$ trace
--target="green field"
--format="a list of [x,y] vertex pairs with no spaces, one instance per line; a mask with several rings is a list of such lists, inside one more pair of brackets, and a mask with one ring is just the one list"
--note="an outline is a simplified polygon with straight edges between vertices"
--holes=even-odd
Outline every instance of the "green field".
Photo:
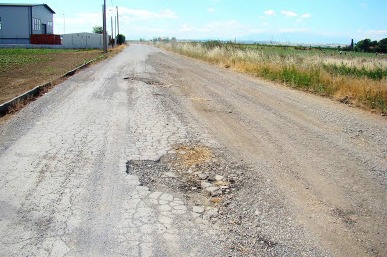
[[17,48],[13,49],[0,49],[0,72],[14,67],[19,67],[27,64],[31,64],[43,62],[47,62],[53,59],[56,54],[60,53],[79,52],[84,50],[79,50],[57,49],[26,49]]

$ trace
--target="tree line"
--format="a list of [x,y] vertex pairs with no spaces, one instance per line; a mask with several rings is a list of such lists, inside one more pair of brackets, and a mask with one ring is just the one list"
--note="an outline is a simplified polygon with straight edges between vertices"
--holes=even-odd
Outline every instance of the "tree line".
[[387,38],[385,38],[379,41],[372,41],[371,39],[367,39],[361,40],[355,44],[354,43],[352,38],[351,44],[341,49],[341,50],[346,51],[366,52],[371,53],[387,53]]

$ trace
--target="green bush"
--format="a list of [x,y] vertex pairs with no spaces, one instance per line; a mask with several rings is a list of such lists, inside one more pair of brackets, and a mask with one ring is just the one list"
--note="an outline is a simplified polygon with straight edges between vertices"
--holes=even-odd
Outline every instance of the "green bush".
[[217,40],[210,40],[212,41],[207,41],[203,43],[203,45],[206,49],[210,50],[217,47],[221,48],[223,45],[223,43],[221,41]]
[[118,34],[117,37],[117,44],[119,45],[124,44],[126,39],[124,35],[122,34]]

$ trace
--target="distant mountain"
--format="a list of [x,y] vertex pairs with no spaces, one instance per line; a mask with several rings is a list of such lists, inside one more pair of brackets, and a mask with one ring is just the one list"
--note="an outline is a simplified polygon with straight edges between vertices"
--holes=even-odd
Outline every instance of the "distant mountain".
[[278,34],[270,33],[265,32],[265,33],[250,35],[245,36],[236,38],[237,41],[252,42],[263,42],[285,44],[294,44],[317,45],[349,45],[351,42],[351,38],[347,37],[347,36],[321,35],[309,32],[286,32]]

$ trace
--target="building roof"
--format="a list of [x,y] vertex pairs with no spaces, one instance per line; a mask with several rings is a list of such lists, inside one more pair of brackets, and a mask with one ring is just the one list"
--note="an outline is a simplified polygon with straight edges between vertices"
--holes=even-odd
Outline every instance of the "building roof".
[[14,6],[27,7],[42,6],[42,5],[46,7],[51,13],[55,14],[55,12],[46,4],[15,4],[7,3],[9,4],[5,3],[0,3],[0,6]]

